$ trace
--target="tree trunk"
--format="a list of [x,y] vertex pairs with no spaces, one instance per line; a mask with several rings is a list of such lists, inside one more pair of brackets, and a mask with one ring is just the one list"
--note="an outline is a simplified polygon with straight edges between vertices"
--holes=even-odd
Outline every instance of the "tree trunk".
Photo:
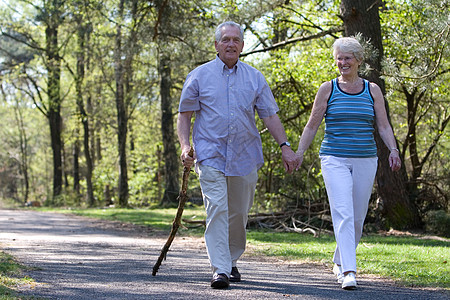
[[[399,229],[415,227],[418,225],[418,217],[417,210],[409,198],[407,191],[407,177],[406,170],[403,166],[399,172],[392,172],[390,169],[388,159],[390,153],[376,130],[375,137],[378,149],[378,168],[376,180],[377,184],[377,190],[382,209],[382,213],[386,219],[386,225]],[[372,71],[365,78],[379,85],[385,95],[385,86],[384,81],[380,78],[381,62],[383,55],[383,51],[381,29],[378,10],[381,2],[370,0],[342,0],[340,8],[345,30],[345,36],[355,35],[360,32],[364,38],[369,39],[371,44],[378,50],[378,55],[366,61],[371,67]],[[386,110],[389,117],[389,110],[388,103],[385,102]]]
[[52,4],[53,14],[49,18],[45,32],[46,38],[47,74],[48,101],[49,101],[47,118],[48,117],[49,122],[51,139],[51,145],[53,156],[53,197],[56,197],[60,195],[62,191],[63,176],[62,163],[62,145],[61,134],[62,128],[61,107],[60,84],[61,66],[60,57],[58,51],[58,35],[59,17],[56,12],[59,6],[58,1],[53,1]]
[[[131,102],[135,97],[133,88],[134,86],[134,70],[133,63],[135,56],[140,50],[138,43],[138,30],[139,26],[138,22],[138,8],[139,0],[133,0],[128,4],[131,4],[131,29],[127,38],[127,46],[123,48],[125,48],[126,58],[124,61],[124,87],[125,89],[124,96],[126,108],[130,107]],[[132,155],[135,148],[132,123],[131,122],[127,122],[130,145],[129,147],[130,155]],[[135,161],[133,161],[131,167],[133,173],[137,172],[136,169]],[[131,112],[129,115],[127,112],[127,118],[131,118]]]
[[[77,63],[76,85],[77,103],[83,127],[83,142],[84,154],[86,161],[86,181],[87,191],[86,198],[88,206],[90,207],[94,206],[94,199],[92,178],[93,170],[93,164],[91,156],[90,141],[89,116],[86,111],[83,98],[83,83],[85,75],[85,71],[86,65],[85,60],[86,36],[88,33],[88,27],[86,26],[80,25],[78,32],[78,40]],[[83,23],[81,19],[79,23]]]
[[[418,192],[417,180],[421,174],[420,167],[421,169],[419,155],[417,147],[417,128],[416,123],[417,107],[416,103],[424,96],[424,91],[418,95],[417,87],[410,93],[407,88],[403,85],[403,92],[406,98],[407,106],[407,117],[408,131],[406,137],[405,144],[409,150],[410,155],[409,157],[411,162],[412,168],[409,187],[409,194],[411,199],[417,198]],[[417,102],[416,101],[416,97],[418,98]]]
[[119,4],[119,15],[121,16],[117,25],[114,54],[115,60],[115,77],[116,87],[115,96],[117,113],[118,139],[119,163],[119,173],[118,196],[119,200],[118,207],[127,207],[128,205],[129,192],[128,187],[127,160],[126,146],[127,134],[127,122],[128,122],[125,102],[124,83],[124,70],[122,58],[122,28],[121,21],[123,16],[124,4],[124,0],[121,0]]
[[78,198],[80,194],[80,175],[79,160],[79,156],[80,150],[78,137],[79,133],[77,129],[76,135],[76,139],[73,145],[73,154],[72,152],[73,160],[73,189],[76,193]]
[[163,143],[163,157],[165,164],[164,180],[165,184],[163,197],[161,198],[160,205],[165,206],[171,206],[177,203],[177,199],[179,192],[179,164],[178,157],[175,145],[174,116],[172,106],[171,90],[172,86],[171,70],[170,51],[165,47],[168,42],[167,39],[168,35],[171,34],[170,20],[172,16],[172,11],[171,2],[166,0],[155,1],[158,9],[158,22],[155,28],[155,34],[154,38],[158,38],[159,54],[160,95],[161,97],[161,127]]
[[177,203],[177,199],[179,192],[179,168],[178,170],[179,165],[178,158],[175,146],[174,122],[172,108],[172,100],[170,95],[171,83],[171,77],[170,58],[164,54],[160,54],[160,62],[159,71],[161,78],[160,86],[161,104],[161,110],[162,114],[161,121],[161,126],[163,142],[163,156],[165,160],[165,191],[160,204],[164,206],[170,205]]
[[26,130],[24,125],[23,118],[18,98],[16,98],[16,106],[14,109],[19,135],[20,157],[20,171],[23,175],[24,184],[23,185],[24,192],[23,193],[23,203],[26,204],[28,200],[29,190],[29,181],[28,168],[29,170],[28,162],[29,158],[28,151],[28,139]]

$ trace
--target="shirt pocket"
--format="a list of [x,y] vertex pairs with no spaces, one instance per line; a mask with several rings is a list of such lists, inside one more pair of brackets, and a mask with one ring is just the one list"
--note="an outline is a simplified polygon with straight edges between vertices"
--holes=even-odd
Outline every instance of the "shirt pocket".
[[240,110],[248,112],[253,112],[255,107],[256,99],[256,91],[254,90],[246,89],[242,89],[239,93],[238,102],[238,106]]

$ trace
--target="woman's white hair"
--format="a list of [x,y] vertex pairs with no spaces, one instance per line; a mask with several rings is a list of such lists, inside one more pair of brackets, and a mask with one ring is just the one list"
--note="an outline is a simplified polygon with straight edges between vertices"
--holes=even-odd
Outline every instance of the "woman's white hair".
[[222,36],[222,31],[221,29],[225,26],[230,26],[238,28],[240,32],[240,37],[243,42],[244,36],[244,30],[240,25],[235,22],[231,21],[227,21],[218,25],[215,31],[215,41],[218,42],[219,42]]
[[337,51],[344,52],[353,53],[353,54],[357,60],[357,61],[362,62],[364,59],[364,49],[357,39],[353,37],[344,37],[336,40],[333,45],[333,55],[335,59],[336,57]]

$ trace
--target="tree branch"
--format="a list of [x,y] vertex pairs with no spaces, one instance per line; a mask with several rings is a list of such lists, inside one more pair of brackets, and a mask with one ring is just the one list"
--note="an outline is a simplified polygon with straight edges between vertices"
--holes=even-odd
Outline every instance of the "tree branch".
[[442,122],[437,134],[436,135],[433,140],[433,142],[428,149],[427,152],[422,159],[420,165],[420,169],[421,171],[424,165],[427,161],[432,152],[438,143],[441,137],[444,133],[444,131],[450,120],[450,116],[449,114]]
[[244,57],[252,54],[264,52],[267,52],[275,49],[284,47],[290,44],[296,43],[298,42],[316,39],[327,35],[339,32],[344,30],[342,26],[338,27],[337,27],[327,30],[321,32],[316,34],[304,37],[300,37],[292,38],[265,48],[261,49],[254,50],[244,53],[241,54],[240,57]]
[[34,45],[26,41],[20,39],[10,34],[5,32],[1,29],[0,28],[1,35],[2,35],[11,39],[15,41],[23,44],[29,47],[29,48],[45,52],[45,49],[36,45]]

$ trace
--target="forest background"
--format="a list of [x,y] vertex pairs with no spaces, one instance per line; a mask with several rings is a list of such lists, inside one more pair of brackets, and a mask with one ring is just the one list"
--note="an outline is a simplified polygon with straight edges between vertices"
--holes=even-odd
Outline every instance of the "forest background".
[[[450,183],[449,136],[450,54],[449,50],[450,0],[273,1],[199,0],[194,1],[82,0],[1,0],[0,5],[0,86],[1,90],[0,111],[0,197],[24,204],[57,206],[100,207],[112,205],[119,207],[164,207],[176,205],[180,182],[181,168],[175,125],[179,96],[188,71],[215,57],[214,30],[224,20],[234,20],[245,28],[245,46],[241,59],[259,69],[267,79],[280,108],[279,114],[294,150],[311,111],[314,96],[321,83],[338,76],[331,49],[335,38],[356,34],[366,48],[368,60],[360,75],[379,84],[386,96],[386,103],[404,166],[398,173],[392,173],[386,164],[388,151],[377,135],[379,166],[367,221],[375,229],[427,229],[450,237],[449,192]],[[259,170],[259,180],[253,210],[255,214],[290,227],[330,228],[330,215],[318,157],[323,125],[305,157],[301,169],[293,175],[285,175],[279,147],[258,118],[266,164]],[[193,203],[201,203],[201,193],[196,176],[192,176],[188,193]]]

